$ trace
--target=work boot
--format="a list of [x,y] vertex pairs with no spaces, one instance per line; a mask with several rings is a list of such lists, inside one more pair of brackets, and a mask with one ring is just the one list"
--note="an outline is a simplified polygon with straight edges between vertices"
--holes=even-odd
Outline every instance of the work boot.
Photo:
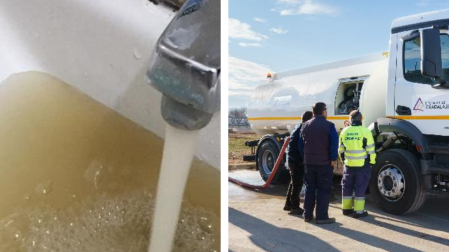
[[285,204],[283,210],[286,211],[290,211],[291,209],[291,205],[287,204]]
[[304,214],[301,216],[305,219],[303,220],[308,223],[312,221],[313,219],[313,217],[309,218],[306,218]]
[[304,212],[305,211],[301,208],[299,207],[297,208],[292,208],[289,213],[291,215],[297,215],[302,216]]
[[357,213],[356,211],[353,215],[354,218],[359,218],[368,216],[368,213],[365,209],[362,213]]
[[352,215],[354,212],[354,210],[352,209],[343,209],[342,212],[343,210],[343,215],[348,216],[348,215]]
[[326,220],[316,220],[316,224],[330,224],[335,223],[336,219],[334,218],[329,218]]

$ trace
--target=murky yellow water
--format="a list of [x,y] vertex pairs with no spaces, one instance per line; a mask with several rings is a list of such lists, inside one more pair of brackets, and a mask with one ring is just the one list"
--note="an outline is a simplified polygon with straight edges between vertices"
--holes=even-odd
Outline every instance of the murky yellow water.
[[[154,199],[162,153],[163,141],[155,135],[68,85],[46,74],[31,72],[13,75],[0,85],[0,251],[147,251],[154,207]],[[201,162],[194,161],[187,186],[173,251],[219,251],[219,233],[220,190],[219,173]]]

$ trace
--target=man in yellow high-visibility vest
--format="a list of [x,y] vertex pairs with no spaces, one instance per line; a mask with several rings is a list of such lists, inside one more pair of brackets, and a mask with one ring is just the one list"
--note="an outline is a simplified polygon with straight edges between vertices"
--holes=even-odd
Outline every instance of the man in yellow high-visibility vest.
[[[344,215],[351,215],[356,218],[368,216],[368,212],[364,209],[365,203],[365,194],[371,175],[372,166],[375,165],[376,160],[375,145],[372,134],[368,129],[362,126],[362,114],[357,110],[350,113],[351,126],[347,127],[340,132],[339,143],[339,155],[344,165],[344,171],[342,181],[342,209]],[[353,199],[353,193],[355,189],[355,196]]]

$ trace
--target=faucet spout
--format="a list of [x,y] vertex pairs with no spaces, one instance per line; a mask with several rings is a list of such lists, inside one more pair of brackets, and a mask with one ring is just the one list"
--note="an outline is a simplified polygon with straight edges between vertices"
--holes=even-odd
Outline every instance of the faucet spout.
[[158,40],[152,60],[146,74],[151,85],[163,94],[161,109],[162,116],[168,123],[175,127],[190,130],[197,130],[207,125],[211,119],[213,114],[220,109],[220,0],[189,0],[182,7]]

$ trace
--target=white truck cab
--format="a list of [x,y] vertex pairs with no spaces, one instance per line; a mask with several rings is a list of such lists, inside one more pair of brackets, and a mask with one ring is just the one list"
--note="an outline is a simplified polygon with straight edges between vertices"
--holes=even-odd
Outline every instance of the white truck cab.
[[[372,172],[372,177],[369,187],[373,199],[384,211],[394,214],[406,214],[417,210],[425,201],[427,194],[446,193],[449,189],[449,10],[444,10],[395,19],[392,25],[389,51],[381,54],[347,60],[279,73],[276,78],[272,78],[255,89],[248,106],[248,120],[253,130],[261,136],[260,140],[250,142],[246,144],[254,149],[253,155],[245,156],[243,160],[254,160],[262,178],[267,179],[280,152],[284,139],[301,120],[302,113],[307,110],[311,110],[313,103],[324,102],[328,105],[328,120],[336,125],[337,131],[342,129],[350,111],[358,109],[363,113],[363,124],[371,130],[376,142],[377,160]],[[275,176],[274,183],[281,183],[289,177],[284,168]],[[336,173],[341,173],[342,168],[341,163],[335,169]]]
[[[449,136],[449,88],[446,84],[449,80],[449,10],[445,10],[406,17],[394,20],[391,31],[388,81],[387,115],[389,117],[408,121],[417,127],[422,134],[428,135]],[[423,42],[423,36],[433,31],[439,31],[439,38],[427,36]],[[423,66],[428,67],[431,72],[423,73]],[[424,47],[426,42],[429,51],[427,55]],[[432,58],[423,59],[424,55]]]

